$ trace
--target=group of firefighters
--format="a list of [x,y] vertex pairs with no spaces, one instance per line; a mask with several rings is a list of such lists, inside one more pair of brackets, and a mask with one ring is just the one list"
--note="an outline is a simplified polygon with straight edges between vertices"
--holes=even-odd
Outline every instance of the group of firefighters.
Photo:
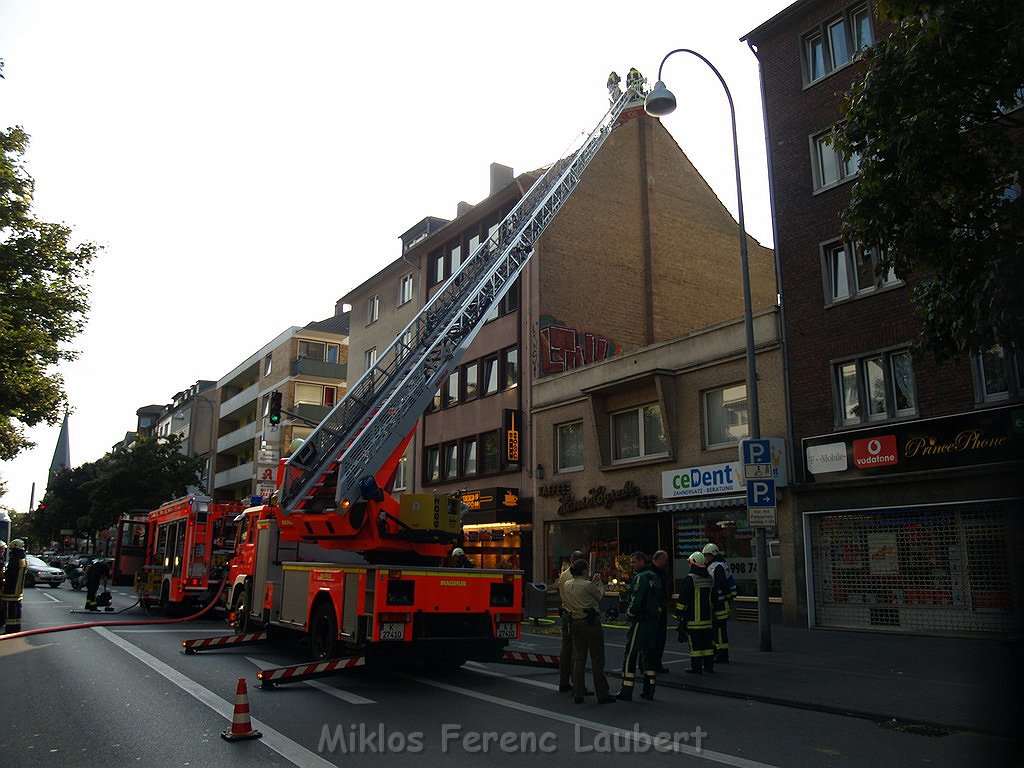
[[[558,579],[558,588],[562,603],[562,646],[560,658],[560,691],[573,691],[575,703],[583,703],[585,694],[584,669],[589,654],[597,702],[631,701],[638,676],[642,677],[642,698],[653,699],[657,673],[669,671],[662,664],[669,610],[670,582],[667,570],[668,554],[660,550],[650,559],[644,552],[635,552],[629,557],[633,573],[625,599],[627,628],[621,690],[613,697],[604,674],[604,645],[599,604],[605,593],[599,574],[588,579],[589,564],[580,551],[572,553],[570,566]],[[690,652],[689,674],[713,673],[715,662],[730,663],[727,624],[737,589],[723,553],[715,543],[709,543],[688,557],[689,572],[682,578],[674,608],[680,642],[688,643]]]
[[[636,68],[630,68],[626,80],[626,85],[627,89],[632,88],[636,94],[642,94],[646,80]],[[614,103],[621,96],[622,92],[620,86],[621,80],[618,74],[614,70],[608,75],[607,86],[610,100]]]

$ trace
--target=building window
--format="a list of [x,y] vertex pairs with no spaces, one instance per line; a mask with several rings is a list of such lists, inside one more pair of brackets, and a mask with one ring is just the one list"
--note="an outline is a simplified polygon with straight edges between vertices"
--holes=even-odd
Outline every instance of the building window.
[[1001,345],[995,345],[972,356],[972,364],[975,382],[976,400],[980,403],[997,402],[1022,397],[1022,374],[1021,357],[1015,348],[1008,349]]
[[414,287],[413,277],[412,273],[405,275],[400,279],[399,286],[398,304],[402,305],[412,300]]
[[428,483],[440,481],[440,446],[429,446],[426,450],[424,472],[424,481]]
[[502,362],[503,372],[503,389],[509,389],[518,386],[519,380],[518,350],[515,346],[502,351],[503,358]]
[[479,362],[474,362],[466,365],[463,369],[464,389],[464,399],[468,401],[479,397]]
[[337,388],[333,386],[329,386],[300,382],[296,382],[294,390],[294,401],[296,405],[303,404],[317,406],[332,406],[336,403]]
[[484,434],[481,438],[481,456],[482,460],[481,469],[481,474],[489,474],[498,472],[500,468],[500,440],[498,431]]
[[498,365],[498,361],[497,357],[488,357],[483,362],[483,379],[484,395],[488,395],[496,393],[499,388]]
[[441,282],[445,279],[446,275],[445,269],[446,259],[444,252],[441,251],[434,254],[433,261],[433,283],[436,284]]
[[878,353],[837,364],[834,369],[837,392],[837,422],[843,426],[906,416],[916,415],[916,398],[914,378],[910,353],[906,349],[889,352]]
[[472,437],[462,441],[461,451],[462,471],[462,476],[476,476],[478,471],[477,460],[477,437]]
[[367,325],[374,323],[379,319],[379,295],[374,295],[367,301]]
[[863,295],[900,282],[891,268],[882,276],[877,275],[878,251],[847,243],[840,242],[826,245],[823,249],[825,274],[828,282],[828,302],[841,301],[859,295]]
[[377,350],[375,346],[365,351],[364,356],[364,369],[368,371],[375,366],[377,359]]
[[461,245],[456,245],[452,247],[450,254],[451,264],[451,273],[453,274],[458,270],[462,263],[462,249]]
[[458,448],[457,443],[448,443],[443,446],[443,479],[450,480],[458,477]]
[[467,251],[467,257],[471,256],[478,248],[480,243],[480,239],[479,235],[475,235],[470,238]]
[[856,153],[845,157],[833,146],[832,129],[811,137],[814,181],[814,188],[818,190],[833,186],[855,176],[859,166],[859,157]]
[[270,375],[272,371],[272,354],[267,354],[264,359],[263,366],[263,376],[265,377]]
[[833,17],[803,37],[804,78],[806,83],[810,84],[851,62],[860,50],[871,45],[873,41],[870,15],[866,5],[857,5],[847,10],[837,17]]
[[519,286],[517,279],[510,287],[499,303],[498,308],[498,314],[503,316],[517,310],[519,306]]
[[745,383],[704,392],[705,433],[706,447],[710,448],[736,443],[749,436],[747,396]]
[[583,446],[583,421],[579,421],[556,426],[556,462],[557,472],[583,469],[584,465]]
[[447,380],[445,391],[445,406],[452,406],[458,404],[460,392],[460,385],[459,368],[452,371]]
[[299,339],[297,343],[297,359],[308,359],[330,363],[339,363],[340,346],[336,344],[303,339]]
[[395,477],[392,489],[394,491],[403,491],[407,490],[408,476],[408,458],[404,456],[398,460],[395,473]]
[[622,461],[668,454],[660,407],[657,403],[611,415],[613,461]]

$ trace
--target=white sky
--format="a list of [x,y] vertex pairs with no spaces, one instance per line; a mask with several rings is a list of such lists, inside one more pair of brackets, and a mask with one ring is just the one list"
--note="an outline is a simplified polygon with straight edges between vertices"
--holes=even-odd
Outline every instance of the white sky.
[[[457,201],[478,202],[487,195],[489,163],[509,164],[517,174],[554,162],[579,135],[595,126],[607,108],[606,75],[636,66],[653,84],[663,55],[676,48],[695,48],[717,66],[731,89],[737,110],[747,230],[761,243],[772,245],[762,114],[756,58],[739,38],[790,4],[791,0],[558,2],[527,0],[505,5],[467,1],[354,3],[341,0],[124,2],[102,0],[0,0],[0,56],[6,64],[0,86],[0,128],[22,125],[31,136],[27,166],[36,180],[35,215],[72,226],[76,238],[102,244],[92,279],[88,330],[73,344],[82,356],[61,369],[73,410],[70,423],[72,465],[98,459],[136,425],[136,408],[165,401],[200,378],[217,380],[285,328],[329,317],[336,300],[400,255],[398,236],[427,215],[454,219]],[[693,56],[677,54],[662,73],[680,108],[663,122],[735,217],[735,185],[728,110],[723,90],[712,72]],[[27,512],[33,482],[40,500],[60,426],[29,430],[38,447],[0,466],[8,490],[0,505]]]

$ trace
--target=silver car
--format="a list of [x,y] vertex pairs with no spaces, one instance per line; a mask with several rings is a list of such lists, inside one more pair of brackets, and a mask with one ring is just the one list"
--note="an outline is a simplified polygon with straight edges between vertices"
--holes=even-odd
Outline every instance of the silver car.
[[25,586],[30,587],[40,584],[47,584],[52,588],[58,588],[66,578],[66,574],[62,569],[47,565],[44,561],[34,555],[26,555],[27,569],[25,576]]

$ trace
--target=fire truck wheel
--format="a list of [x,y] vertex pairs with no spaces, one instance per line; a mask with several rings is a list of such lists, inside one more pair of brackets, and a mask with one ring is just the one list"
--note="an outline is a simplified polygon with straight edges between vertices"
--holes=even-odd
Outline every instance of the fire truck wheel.
[[315,609],[311,620],[309,637],[313,656],[318,659],[334,658],[338,652],[338,628],[333,606],[330,602],[325,601],[318,604]]
[[233,611],[235,619],[234,630],[236,634],[247,634],[250,630],[251,620],[249,614],[249,590],[249,585],[239,590],[235,596],[233,603]]

